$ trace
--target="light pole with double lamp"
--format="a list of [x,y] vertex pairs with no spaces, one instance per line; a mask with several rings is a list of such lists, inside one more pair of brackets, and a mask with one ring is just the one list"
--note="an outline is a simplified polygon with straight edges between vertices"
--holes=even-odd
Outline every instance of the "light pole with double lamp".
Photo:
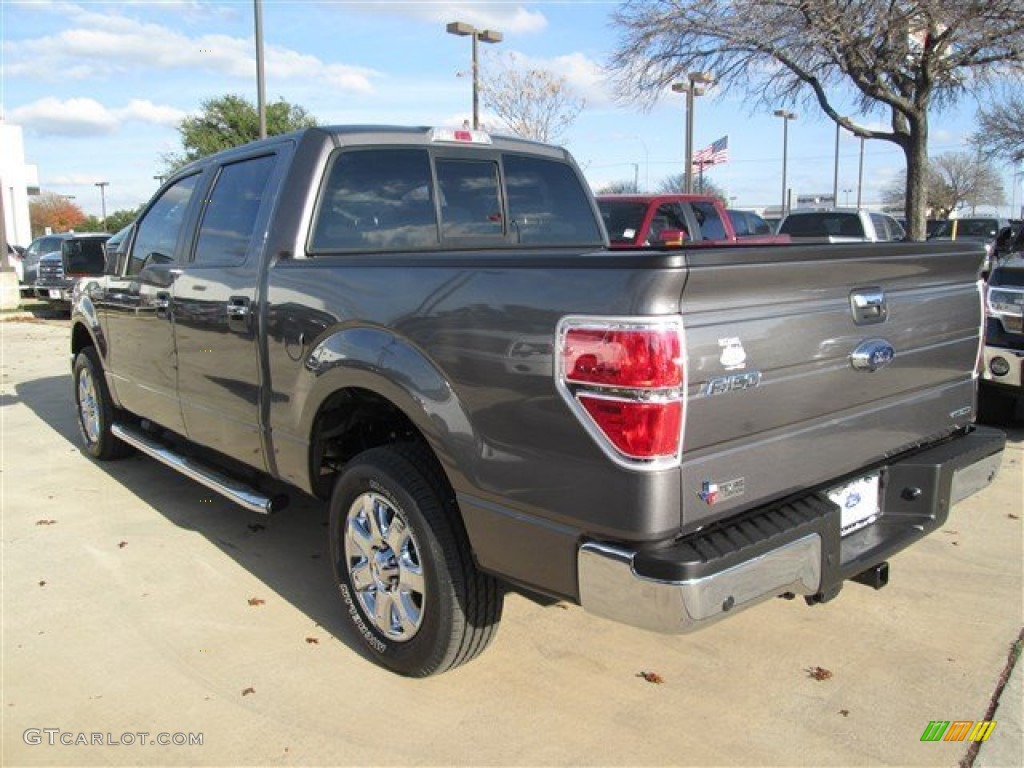
[[710,85],[714,80],[713,73],[702,71],[687,73],[687,83],[674,83],[671,87],[672,91],[686,94],[685,152],[684,167],[684,193],[691,194],[693,190],[693,171],[692,167],[693,149],[694,104],[696,97],[704,94],[707,89],[701,86]]
[[783,109],[774,110],[774,115],[783,119],[784,124],[783,143],[782,186],[781,215],[785,216],[788,210],[787,205],[787,174],[788,152],[788,122],[797,118],[797,114]]
[[446,25],[447,33],[459,36],[470,36],[472,40],[472,128],[475,130],[479,128],[479,76],[478,53],[478,41],[488,43],[497,43],[502,41],[503,37],[502,33],[494,30],[479,30],[471,24],[460,22],[452,22]]

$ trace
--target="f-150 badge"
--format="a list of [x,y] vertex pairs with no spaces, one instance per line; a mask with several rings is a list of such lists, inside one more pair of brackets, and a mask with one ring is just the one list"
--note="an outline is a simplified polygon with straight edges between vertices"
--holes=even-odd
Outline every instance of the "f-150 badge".
[[730,337],[718,339],[719,346],[723,349],[720,356],[720,364],[727,370],[735,370],[744,368],[746,363],[746,354],[739,337]]

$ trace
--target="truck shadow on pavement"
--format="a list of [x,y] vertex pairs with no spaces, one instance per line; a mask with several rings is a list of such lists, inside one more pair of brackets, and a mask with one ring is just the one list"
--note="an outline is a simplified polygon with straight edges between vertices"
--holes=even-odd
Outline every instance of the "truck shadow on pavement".
[[[344,607],[333,580],[329,558],[326,504],[291,489],[289,507],[278,515],[264,516],[249,512],[149,457],[136,453],[125,460],[93,464],[173,524],[185,530],[197,532],[273,591],[365,660],[374,660],[362,641],[351,629],[343,614]],[[71,400],[72,387],[70,374],[25,382],[16,386],[16,397],[76,450],[82,445]],[[1010,443],[1024,443],[1024,427],[1002,424]],[[512,589],[528,599],[544,606],[559,602],[524,590]],[[242,600],[253,596],[240,595]]]
[[[343,613],[344,607],[333,580],[329,556],[326,504],[291,489],[289,508],[271,517],[251,513],[145,455],[134,454],[126,459],[108,462],[92,461],[95,466],[177,527],[199,533],[275,593],[311,619],[310,621],[368,661],[373,659],[362,640],[351,631]],[[16,386],[15,397],[74,448],[82,447],[71,399],[72,387],[70,374],[25,382]],[[241,601],[255,596],[239,595]]]

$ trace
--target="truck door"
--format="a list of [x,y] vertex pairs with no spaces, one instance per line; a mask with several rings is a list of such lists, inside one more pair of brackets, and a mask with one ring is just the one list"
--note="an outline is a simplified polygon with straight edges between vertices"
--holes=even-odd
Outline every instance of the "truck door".
[[194,214],[193,194],[201,177],[199,173],[182,178],[168,186],[150,206],[139,220],[123,274],[110,277],[97,301],[104,316],[109,352],[107,363],[108,378],[120,403],[128,410],[178,433],[184,433],[184,424],[177,392],[177,368],[171,300],[175,281],[180,273],[186,246],[189,216]]
[[221,166],[203,202],[192,257],[183,267],[174,287],[174,316],[179,373],[178,388],[188,438],[262,470],[266,469],[262,434],[260,358],[257,307],[262,247],[279,176],[279,154],[264,150],[262,155],[241,159]]

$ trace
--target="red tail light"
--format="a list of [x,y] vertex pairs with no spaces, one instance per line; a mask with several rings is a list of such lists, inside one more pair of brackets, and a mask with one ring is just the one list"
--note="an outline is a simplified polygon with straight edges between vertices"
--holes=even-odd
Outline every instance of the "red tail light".
[[634,468],[661,468],[678,461],[684,421],[684,379],[682,326],[679,318],[662,321],[624,319],[600,320],[589,318],[567,318],[560,323],[557,374],[561,393],[587,429],[609,456],[618,463]]

